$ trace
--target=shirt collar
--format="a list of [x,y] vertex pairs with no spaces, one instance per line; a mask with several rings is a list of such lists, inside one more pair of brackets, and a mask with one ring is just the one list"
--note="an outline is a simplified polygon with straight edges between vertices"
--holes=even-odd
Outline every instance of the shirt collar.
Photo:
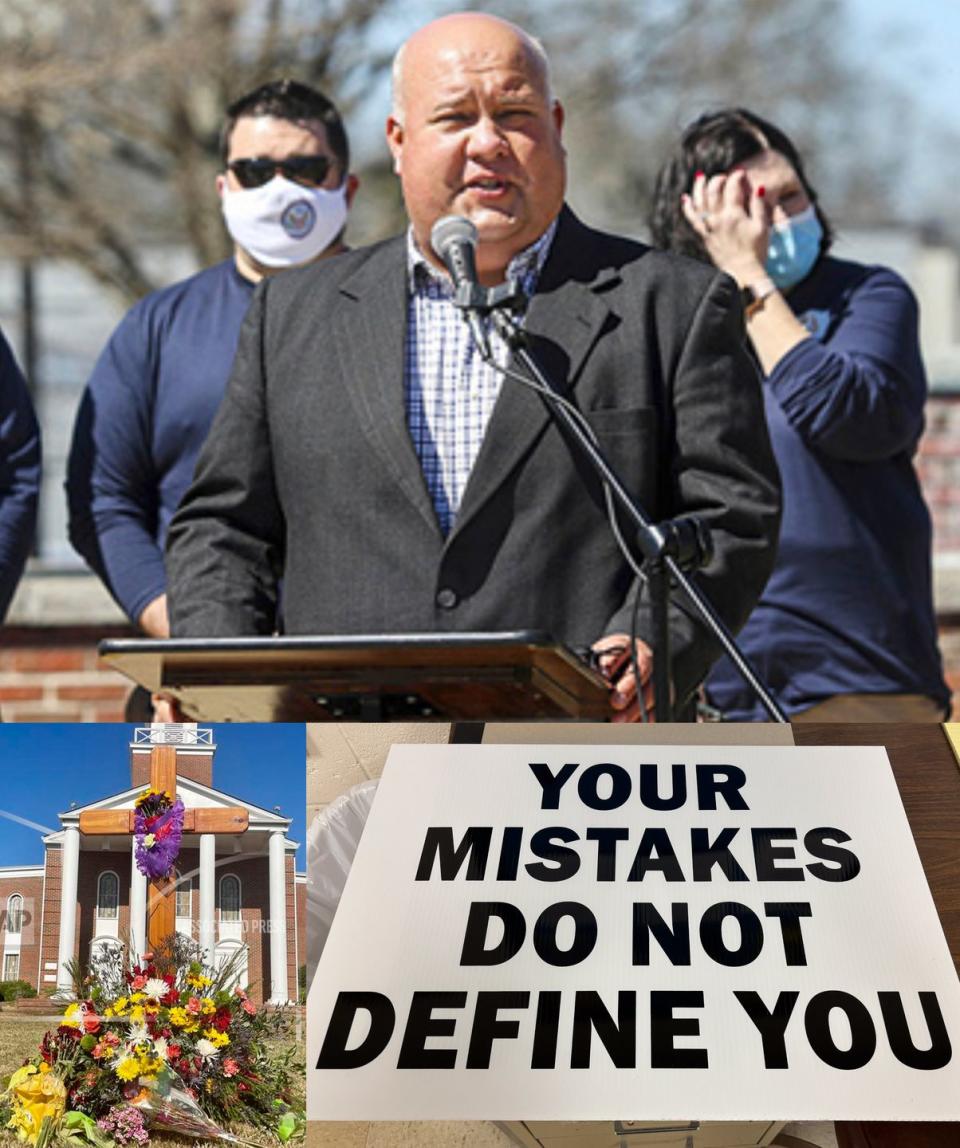
[[[545,232],[532,244],[515,255],[508,264],[505,278],[514,279],[520,283],[527,294],[532,294],[541,271],[549,254],[558,224],[556,217]],[[420,250],[411,225],[407,232],[407,264],[409,281],[414,287],[430,284],[442,291],[444,295],[453,295],[453,290],[449,276],[427,260]]]

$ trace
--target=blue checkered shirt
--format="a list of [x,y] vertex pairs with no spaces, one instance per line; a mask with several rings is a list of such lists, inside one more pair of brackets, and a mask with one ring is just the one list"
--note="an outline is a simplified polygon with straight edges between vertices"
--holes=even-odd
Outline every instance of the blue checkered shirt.
[[[407,424],[444,537],[453,527],[462,497],[500,390],[502,374],[482,360],[465,318],[452,304],[453,290],[450,279],[427,262],[417,247],[411,230],[408,234],[408,265],[409,293],[404,373],[404,389]],[[512,259],[505,275],[518,281],[527,297],[532,295],[556,231],[556,220],[537,241]],[[508,346],[490,329],[491,351],[498,365],[505,366],[509,356]]]

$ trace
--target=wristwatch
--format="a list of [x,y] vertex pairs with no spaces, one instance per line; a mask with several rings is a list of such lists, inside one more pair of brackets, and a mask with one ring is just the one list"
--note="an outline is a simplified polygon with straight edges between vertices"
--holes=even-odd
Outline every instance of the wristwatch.
[[742,287],[740,294],[745,316],[747,320],[764,307],[765,300],[777,290],[775,283],[769,278],[764,278]]

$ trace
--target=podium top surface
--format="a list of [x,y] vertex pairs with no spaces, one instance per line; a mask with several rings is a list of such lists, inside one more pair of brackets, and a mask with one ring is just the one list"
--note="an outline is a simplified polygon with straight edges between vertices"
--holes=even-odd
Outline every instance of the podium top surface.
[[353,635],[191,639],[110,639],[99,645],[102,660],[151,692],[163,692],[175,697],[186,717],[209,721],[436,720],[537,720],[551,717],[602,720],[610,717],[609,688],[602,676],[573,651],[538,630],[497,633]]

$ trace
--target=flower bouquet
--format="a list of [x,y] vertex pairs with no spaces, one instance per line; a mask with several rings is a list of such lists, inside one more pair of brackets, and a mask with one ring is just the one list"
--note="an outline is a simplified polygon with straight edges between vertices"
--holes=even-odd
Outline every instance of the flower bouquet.
[[135,819],[134,830],[136,842],[135,858],[139,871],[153,880],[162,880],[172,872],[179,852],[183,830],[185,809],[180,798],[173,798],[169,793],[148,788],[135,802]]
[[21,1139],[42,1148],[53,1130],[59,1138],[101,1146],[147,1144],[153,1130],[175,1131],[182,1135],[247,1143],[225,1129],[231,1123],[250,1125],[284,1142],[303,1129],[303,1113],[295,1082],[303,1067],[294,1062],[294,1048],[278,1053],[275,1047],[288,1032],[288,1022],[282,1011],[259,1010],[240,985],[232,986],[235,969],[230,962],[214,973],[196,961],[166,966],[150,957],[118,977],[86,977],[82,998],[69,1005],[58,1027],[45,1033],[38,1055],[13,1074],[4,1098],[10,1115],[5,1122]]

